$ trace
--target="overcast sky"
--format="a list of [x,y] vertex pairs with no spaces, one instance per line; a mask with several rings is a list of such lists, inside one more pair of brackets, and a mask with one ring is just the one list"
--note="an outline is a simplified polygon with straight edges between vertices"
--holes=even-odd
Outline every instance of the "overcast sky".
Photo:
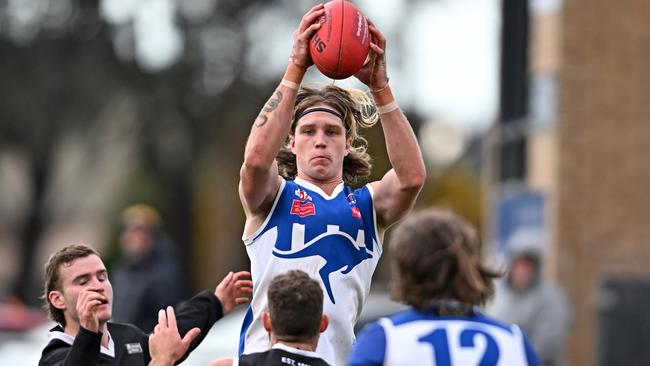
[[[357,4],[364,13],[375,22],[383,33],[389,38],[388,55],[391,83],[401,105],[407,108],[413,108],[427,118],[439,120],[470,131],[482,130],[494,121],[497,107],[500,12],[500,0],[447,0],[423,1],[408,13],[402,0],[357,0]],[[179,33],[172,21],[179,6],[176,0],[102,0],[102,7],[105,18],[115,23],[135,20],[136,56],[143,67],[151,69],[163,68],[173,62],[183,47]],[[286,14],[266,10],[260,12],[249,33],[254,34],[257,38],[266,33],[267,41],[250,52],[247,72],[250,79],[281,73],[285,65],[291,42],[290,36],[298,21],[288,21]],[[184,0],[188,3],[209,9],[214,0]],[[307,81],[330,82],[313,71]],[[297,0],[296,5],[307,9],[313,1]],[[406,25],[401,38],[396,38],[396,27]],[[337,83],[344,86],[358,85],[351,81]],[[259,59],[267,59],[266,63],[261,66]]]
[[[484,129],[494,121],[497,112],[500,33],[500,0],[449,0],[421,1],[415,8],[408,12],[402,0],[357,0],[358,5],[389,39],[387,54],[392,85],[400,105],[414,109],[426,118],[453,125],[466,132],[476,132]],[[395,28],[404,23],[408,24],[401,38],[395,38]],[[404,66],[398,69],[397,64]]]

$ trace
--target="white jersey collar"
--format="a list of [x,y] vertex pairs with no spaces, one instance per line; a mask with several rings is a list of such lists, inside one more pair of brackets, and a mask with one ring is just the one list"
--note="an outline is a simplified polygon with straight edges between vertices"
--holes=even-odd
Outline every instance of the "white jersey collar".
[[[49,340],[57,339],[62,341],[70,345],[72,345],[74,341],[75,337],[61,331],[55,331],[57,330],[49,332]],[[115,347],[114,342],[107,328],[106,332],[109,339],[108,343],[108,347],[100,346],[100,352],[106,355],[115,358]]]
[[342,191],[344,186],[344,182],[342,182],[336,186],[331,195],[327,195],[320,187],[301,178],[295,176],[294,182],[301,186],[311,190],[317,193],[327,200],[330,200],[334,198]]
[[319,358],[319,355],[315,352],[303,350],[291,347],[281,343],[277,343],[272,346],[273,349],[280,349],[291,353],[314,358]]

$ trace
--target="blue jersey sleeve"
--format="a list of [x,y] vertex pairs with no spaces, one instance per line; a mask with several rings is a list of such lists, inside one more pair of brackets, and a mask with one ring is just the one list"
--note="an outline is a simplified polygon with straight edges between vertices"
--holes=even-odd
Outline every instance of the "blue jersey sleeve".
[[367,326],[360,334],[355,343],[348,359],[348,366],[383,366],[386,349],[386,338],[384,330],[378,321]]
[[526,334],[524,332],[523,336],[524,340],[524,344],[528,366],[542,366],[542,364],[536,352],[532,346]]

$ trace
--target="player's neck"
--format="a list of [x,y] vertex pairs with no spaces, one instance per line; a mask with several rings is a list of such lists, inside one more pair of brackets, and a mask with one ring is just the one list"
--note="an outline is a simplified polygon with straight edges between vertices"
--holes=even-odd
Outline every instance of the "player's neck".
[[298,172],[297,177],[318,187],[327,195],[331,195],[338,185],[342,183],[343,181],[342,177],[338,176],[327,180],[323,180],[315,179],[305,174]]
[[305,351],[315,352],[316,350],[316,344],[312,343],[292,342],[283,341],[279,341],[276,343],[282,344],[289,347]]

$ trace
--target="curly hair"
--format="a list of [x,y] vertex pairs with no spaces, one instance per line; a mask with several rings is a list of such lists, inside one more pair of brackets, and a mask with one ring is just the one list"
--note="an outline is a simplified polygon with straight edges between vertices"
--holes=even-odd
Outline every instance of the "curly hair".
[[[375,106],[367,94],[360,90],[354,89],[347,90],[333,85],[327,85],[322,88],[316,88],[302,87],[297,96],[293,114],[290,136],[294,136],[299,115],[307,109],[318,104],[325,104],[333,108],[343,116],[346,132],[346,138],[352,139],[352,145],[343,163],[343,179],[346,184],[353,184],[360,178],[369,177],[371,170],[371,158],[366,151],[367,142],[358,132],[359,127],[368,128],[373,126],[379,119]],[[276,157],[280,174],[286,179],[294,179],[297,174],[296,156],[291,152],[287,141]]]
[[48,294],[52,291],[62,291],[60,280],[60,267],[65,264],[69,264],[76,259],[83,258],[93,255],[99,256],[98,252],[88,246],[82,245],[70,245],[61,249],[50,256],[45,266],[44,275],[44,284],[42,298],[44,301],[44,308],[47,312],[50,318],[65,327],[66,323],[63,311],[53,306],[48,298]]
[[483,265],[478,255],[478,237],[475,230],[461,218],[450,212],[432,209],[428,209],[412,215],[396,228],[391,238],[390,246],[393,281],[391,285],[391,292],[394,297],[420,310],[426,310],[435,300],[450,300],[469,305],[482,305],[494,294],[494,279],[500,277],[502,274]]

